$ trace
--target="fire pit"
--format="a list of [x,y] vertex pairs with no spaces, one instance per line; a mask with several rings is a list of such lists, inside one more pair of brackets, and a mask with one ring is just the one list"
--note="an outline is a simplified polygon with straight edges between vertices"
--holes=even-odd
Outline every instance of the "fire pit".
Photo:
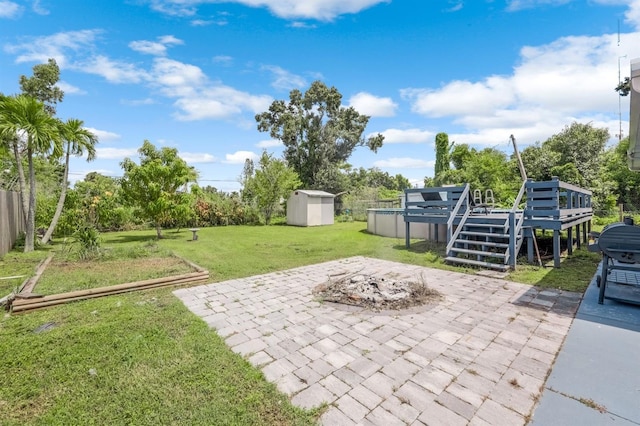
[[331,280],[316,287],[313,292],[320,300],[363,307],[374,310],[397,310],[432,303],[441,299],[442,295],[437,291],[428,287],[423,278],[418,282],[394,280],[390,277],[386,277],[358,274],[354,274],[337,280]]

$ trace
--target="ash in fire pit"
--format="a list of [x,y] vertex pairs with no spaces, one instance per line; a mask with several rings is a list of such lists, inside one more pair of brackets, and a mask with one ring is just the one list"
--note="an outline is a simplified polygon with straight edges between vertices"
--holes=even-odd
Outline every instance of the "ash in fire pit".
[[313,292],[316,296],[326,301],[358,306],[376,310],[386,309],[393,310],[404,309],[437,301],[443,298],[439,292],[428,287],[422,278],[420,282],[399,281],[388,278],[369,275],[353,275],[337,280],[331,280],[316,287]]

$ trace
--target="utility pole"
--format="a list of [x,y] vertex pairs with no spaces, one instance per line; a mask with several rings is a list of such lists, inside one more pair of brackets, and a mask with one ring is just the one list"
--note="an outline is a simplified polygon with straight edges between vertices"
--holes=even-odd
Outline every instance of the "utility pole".
[[512,135],[510,135],[509,138],[513,144],[514,150],[518,164],[519,169],[523,182],[527,181],[527,176],[526,171],[519,152],[517,146],[515,137]]
[[[619,111],[619,131],[618,135],[619,143],[622,139],[623,134],[622,129],[622,123],[621,102],[621,97],[619,93],[618,95]],[[625,55],[621,56],[618,57],[618,71],[619,87],[621,83],[621,70],[620,59],[625,58],[627,57],[626,53]],[[618,44],[619,42],[619,38],[618,39]],[[618,36],[619,37],[619,33]]]

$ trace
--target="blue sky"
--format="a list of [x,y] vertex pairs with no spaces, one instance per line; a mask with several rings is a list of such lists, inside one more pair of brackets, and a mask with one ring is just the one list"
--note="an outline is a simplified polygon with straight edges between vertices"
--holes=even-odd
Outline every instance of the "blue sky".
[[[283,148],[256,129],[254,117],[276,99],[287,99],[290,89],[305,90],[316,78],[336,87],[343,95],[343,104],[371,116],[366,133],[384,133],[386,141],[376,155],[360,147],[349,160],[354,167],[377,167],[394,175],[399,172],[416,184],[433,174],[435,133],[447,132],[456,143],[467,143],[476,148],[493,147],[512,153],[508,135],[515,135],[520,148],[548,138],[575,120],[609,128],[614,142],[619,131],[619,99],[613,89],[618,83],[618,63],[623,77],[629,75],[629,61],[640,56],[640,0],[111,0],[0,0],[0,93],[17,94],[19,75],[31,75],[32,66],[53,56],[61,67],[61,86],[67,95],[57,109],[60,119],[79,118],[99,136],[98,159],[90,163],[78,158],[71,163],[71,180],[81,179],[90,170],[117,177],[123,173],[118,164],[126,157],[134,158],[145,138],[156,145],[176,147],[183,158],[200,172],[200,183],[228,191],[240,189],[238,181],[245,158],[256,158],[264,148],[280,157]],[[623,135],[628,134],[628,97],[621,100]]]

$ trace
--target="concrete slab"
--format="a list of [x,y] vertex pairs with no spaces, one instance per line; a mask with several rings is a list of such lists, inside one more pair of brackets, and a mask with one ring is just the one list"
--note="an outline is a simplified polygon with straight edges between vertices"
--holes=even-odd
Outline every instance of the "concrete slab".
[[594,277],[584,296],[573,323],[547,382],[541,399],[533,414],[532,425],[572,425],[579,424],[590,425],[627,424],[640,425],[640,363],[637,358],[640,353],[640,306],[607,300],[603,305],[597,304],[598,290]]

